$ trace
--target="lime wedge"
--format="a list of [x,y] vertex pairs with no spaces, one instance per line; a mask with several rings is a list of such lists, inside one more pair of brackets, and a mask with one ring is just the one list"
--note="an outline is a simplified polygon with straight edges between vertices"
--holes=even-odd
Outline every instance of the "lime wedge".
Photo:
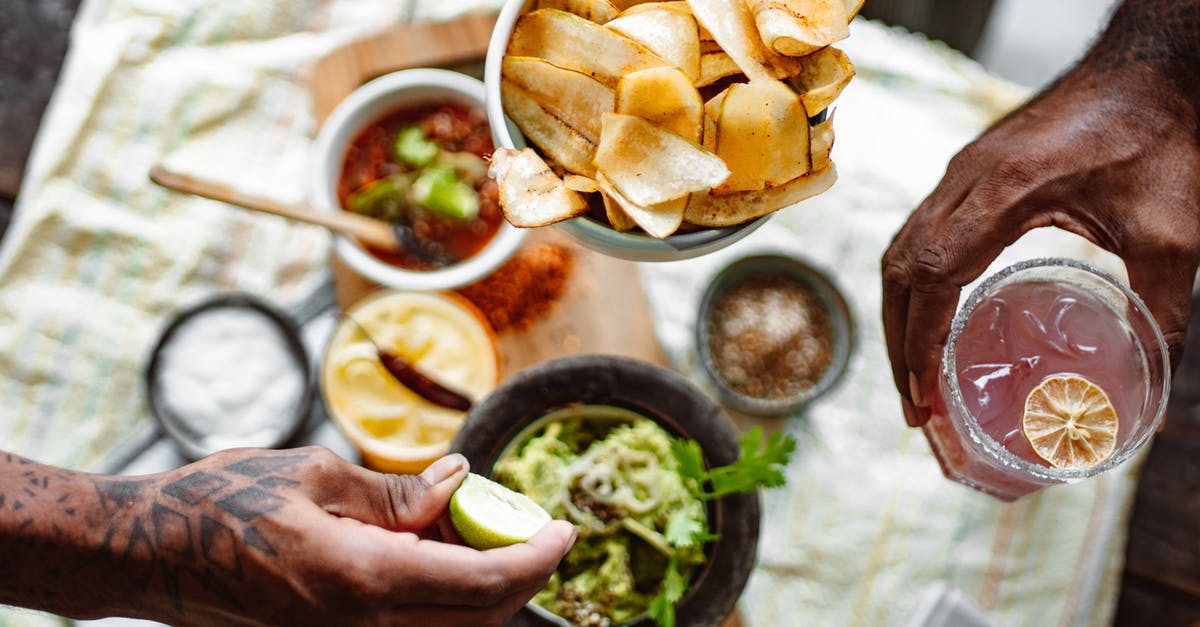
[[516,492],[480,475],[471,472],[451,497],[449,510],[452,524],[465,542],[472,547],[481,550],[502,547],[527,541],[551,519],[550,515],[538,504],[523,494]]

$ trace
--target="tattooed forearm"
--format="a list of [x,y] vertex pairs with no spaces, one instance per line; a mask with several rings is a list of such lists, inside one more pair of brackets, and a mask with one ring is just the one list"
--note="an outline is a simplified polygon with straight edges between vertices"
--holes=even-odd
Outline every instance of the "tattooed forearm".
[[457,454],[443,457],[417,476],[374,473],[317,446],[285,451],[238,449],[221,452],[165,474],[122,478],[63,471],[0,453],[0,601],[78,618],[121,616],[151,619],[180,627],[222,625],[322,627],[329,625],[494,625],[502,624],[544,584],[570,547],[575,534],[568,522],[551,522],[521,551],[474,551],[442,541],[441,531],[452,495],[469,472],[467,461]]
[[[79,617],[108,614],[187,617],[190,599],[199,599],[205,608],[223,607],[227,617],[241,615],[255,592],[247,583],[247,567],[280,556],[280,543],[271,530],[268,517],[288,505],[299,482],[286,476],[286,470],[307,460],[304,454],[265,454],[261,456],[241,457],[222,465],[218,456],[168,475],[140,478],[118,478],[73,473],[36,464],[12,454],[0,459],[0,541],[7,559],[0,560],[0,603],[26,606]],[[80,590],[95,590],[94,599],[79,595]],[[247,552],[255,552],[254,560],[247,560]],[[122,605],[111,599],[127,599]]]
[[[42,556],[61,554],[63,547],[71,542],[71,528],[76,525],[78,496],[71,490],[71,474],[64,471],[39,465],[18,455],[0,454],[0,522],[5,534],[4,559],[0,560],[0,601],[11,603],[18,599],[29,599],[28,604],[53,605],[64,596],[61,586],[57,585],[65,571],[62,563],[42,563]],[[31,569],[40,569],[44,576],[40,578],[29,578]]]

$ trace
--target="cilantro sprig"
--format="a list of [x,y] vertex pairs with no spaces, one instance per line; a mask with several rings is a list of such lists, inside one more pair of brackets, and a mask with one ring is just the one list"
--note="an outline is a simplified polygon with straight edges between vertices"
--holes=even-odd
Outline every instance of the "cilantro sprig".
[[[739,458],[731,464],[710,469],[705,468],[701,446],[694,440],[676,439],[671,442],[671,451],[678,464],[678,471],[691,493],[699,499],[712,500],[728,494],[755,491],[760,487],[773,488],[784,485],[786,478],[783,471],[796,447],[796,440],[788,434],[776,433],[764,439],[762,426],[754,426],[739,441]],[[658,594],[651,603],[647,614],[662,627],[675,627],[675,606],[687,591],[688,583],[680,568],[677,551],[716,539],[701,523],[680,510],[671,515],[664,533],[667,543],[676,551],[669,558],[662,585]]]
[[753,491],[759,487],[772,488],[782,486],[786,481],[783,470],[796,446],[795,438],[783,433],[771,434],[764,442],[762,426],[754,426],[739,441],[740,454],[738,460],[731,464],[710,469],[705,468],[700,445],[693,440],[673,440],[671,446],[672,453],[678,462],[678,470],[695,496],[705,500],[718,498],[727,494]]

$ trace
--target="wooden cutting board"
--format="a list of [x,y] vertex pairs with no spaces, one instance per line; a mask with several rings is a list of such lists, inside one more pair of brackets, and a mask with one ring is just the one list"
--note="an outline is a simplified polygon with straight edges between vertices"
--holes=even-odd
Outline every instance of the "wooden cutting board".
[[[664,364],[664,357],[655,337],[651,317],[635,263],[611,258],[578,246],[550,227],[533,231],[524,244],[525,248],[549,242],[568,247],[573,254],[574,266],[560,299],[548,313],[523,330],[500,333],[498,339],[505,375],[549,359],[577,353],[611,353]],[[449,22],[402,24],[334,51],[316,64],[312,83],[316,119],[321,123],[345,96],[362,83],[389,72],[414,67],[444,67],[479,76],[495,17],[493,13],[474,13]],[[339,305],[344,308],[379,286],[353,272],[335,257],[333,263]]]
[[[574,266],[561,297],[553,309],[526,329],[498,334],[504,374],[511,374],[527,366],[565,355],[588,353],[617,354],[665,365],[665,358],[654,333],[652,317],[635,263],[599,254],[575,244],[551,227],[534,230],[523,246],[530,247],[549,242],[567,246],[573,252]],[[388,72],[415,67],[442,67],[480,76],[490,34],[495,22],[495,13],[473,13],[448,22],[403,24],[334,51],[315,65],[312,87],[317,123],[323,122],[340,101],[360,84]],[[343,309],[379,286],[356,274],[334,256],[333,265],[339,306]],[[735,612],[722,627],[740,627],[742,623]]]

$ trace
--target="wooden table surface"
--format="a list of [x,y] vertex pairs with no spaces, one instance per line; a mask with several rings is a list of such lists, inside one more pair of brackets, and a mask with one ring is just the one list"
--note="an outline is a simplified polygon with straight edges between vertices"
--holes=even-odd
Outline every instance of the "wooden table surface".
[[[1166,429],[1156,440],[1142,473],[1131,522],[1127,556],[1115,624],[1119,626],[1200,627],[1200,330],[1200,308],[1193,303],[1193,325],[1184,364],[1175,376]],[[40,119],[52,91],[67,44],[69,27],[80,0],[0,0],[0,237],[8,225],[24,167]]]

